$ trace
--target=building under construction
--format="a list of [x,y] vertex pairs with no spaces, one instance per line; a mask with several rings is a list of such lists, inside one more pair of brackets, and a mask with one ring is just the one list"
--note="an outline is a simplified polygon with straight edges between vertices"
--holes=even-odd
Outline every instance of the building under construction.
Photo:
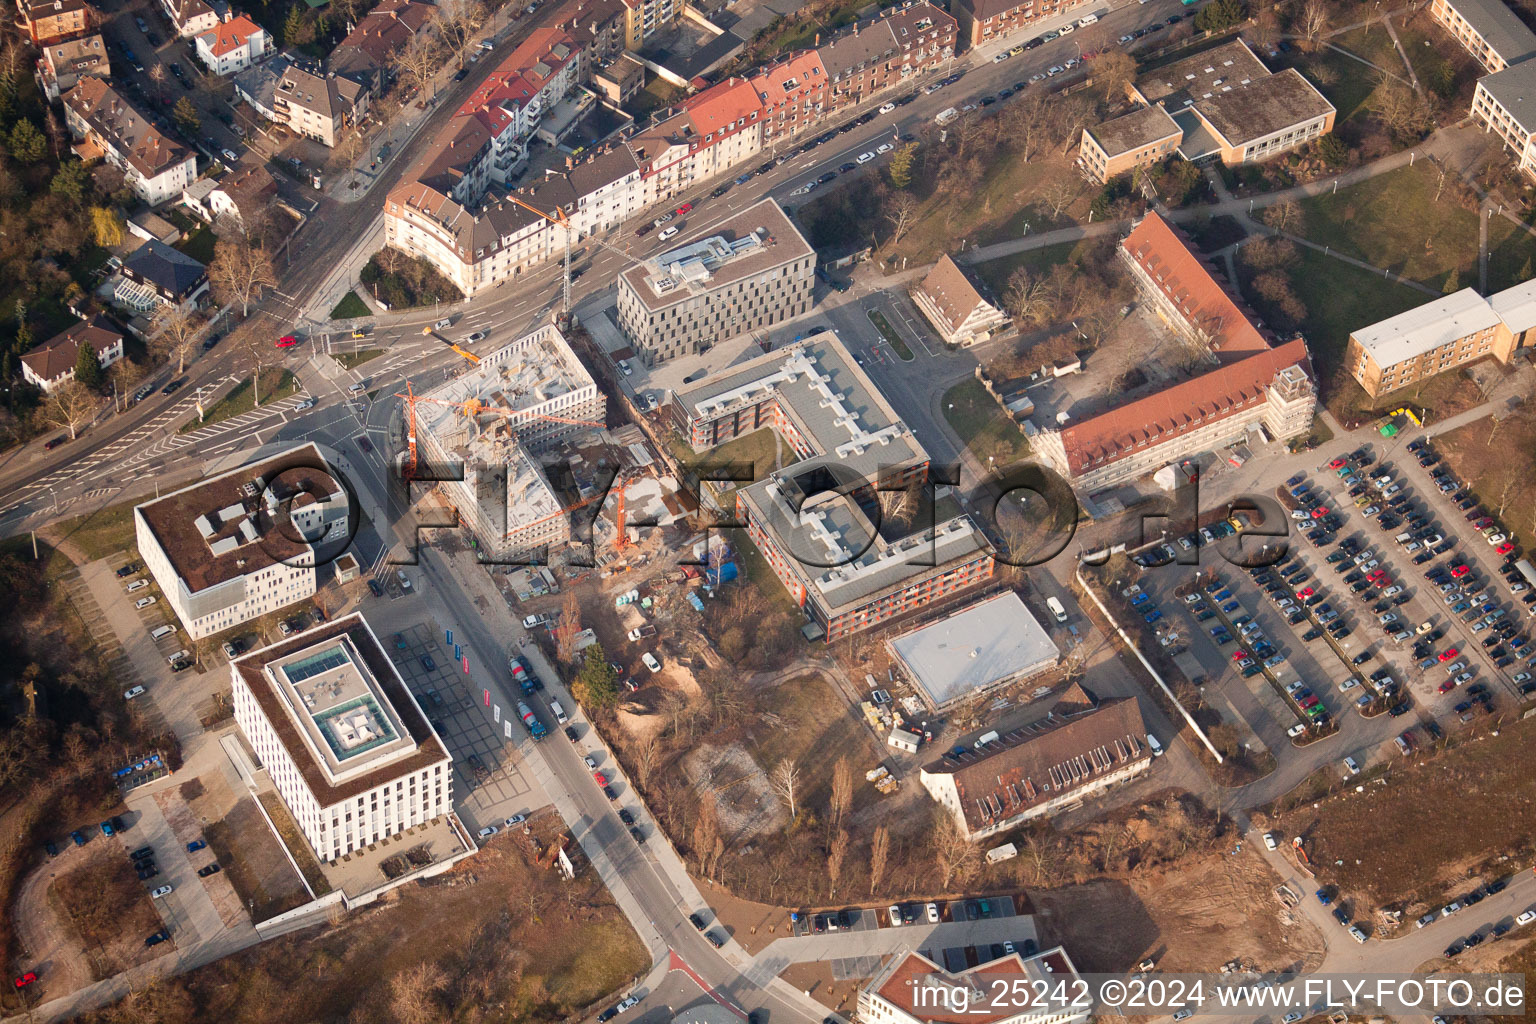
[[426,461],[446,466],[463,464],[463,479],[439,485],[487,554],[499,558],[519,558],[565,543],[571,535],[569,514],[534,456],[578,432],[604,427],[605,399],[558,330],[548,325],[480,359],[474,368],[426,393],[410,399],[416,440]]

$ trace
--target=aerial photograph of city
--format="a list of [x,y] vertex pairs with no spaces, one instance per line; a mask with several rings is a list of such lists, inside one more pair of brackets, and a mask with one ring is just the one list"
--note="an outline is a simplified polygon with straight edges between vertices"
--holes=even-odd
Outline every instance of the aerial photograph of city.
[[1536,0],[7,0],[0,60],[0,933],[12,987],[0,987],[0,1024],[1176,1024],[1516,1024],[1536,1012],[1536,407]]

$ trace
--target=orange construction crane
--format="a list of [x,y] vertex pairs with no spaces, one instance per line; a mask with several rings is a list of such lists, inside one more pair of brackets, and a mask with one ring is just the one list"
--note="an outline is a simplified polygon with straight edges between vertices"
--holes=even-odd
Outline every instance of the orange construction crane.
[[556,206],[552,214],[541,210],[521,200],[512,194],[508,194],[505,198],[554,225],[564,228],[565,239],[563,277],[563,292],[560,316],[562,320],[568,320],[571,308],[571,261],[572,251],[571,246],[573,229],[567,216],[561,208]]
[[481,361],[479,357],[464,349],[456,343],[436,334],[431,326],[423,328],[422,334],[436,337],[445,344],[453,351],[466,359],[473,364],[478,365]]

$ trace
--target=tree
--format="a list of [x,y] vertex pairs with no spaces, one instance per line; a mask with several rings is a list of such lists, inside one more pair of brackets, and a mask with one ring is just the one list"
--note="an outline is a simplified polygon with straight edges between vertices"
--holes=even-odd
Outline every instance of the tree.
[[1350,151],[1346,143],[1335,134],[1331,133],[1320,138],[1316,144],[1317,154],[1331,167],[1340,167],[1346,164],[1349,159]]
[[843,865],[850,843],[849,831],[845,828],[839,828],[829,847],[826,868],[829,884],[829,895],[835,895],[840,878]]
[[1447,277],[1442,288],[1443,293],[1448,295],[1460,290],[1459,272],[1459,268],[1453,267]]
[[47,155],[47,142],[44,136],[30,120],[21,119],[14,124],[9,135],[8,150],[13,159],[24,164],[38,163]]
[[1279,15],[1273,4],[1265,3],[1255,17],[1251,33],[1253,41],[1259,50],[1269,50],[1280,38],[1280,22]]
[[149,338],[151,349],[161,358],[177,360],[177,374],[183,373],[200,325],[190,308],[162,304],[156,311],[151,321]]
[[1245,0],[1213,0],[1195,16],[1194,25],[1197,30],[1205,32],[1219,32],[1245,21],[1248,15]]
[[909,192],[899,191],[893,195],[885,206],[888,220],[892,221],[892,235],[889,241],[890,246],[896,246],[912,225],[921,206],[921,201]]
[[1285,233],[1298,226],[1302,218],[1302,209],[1294,200],[1284,200],[1265,209],[1261,214],[1261,218],[1265,224],[1280,233]]
[[123,244],[123,216],[110,206],[91,206],[91,239],[105,250]]
[[80,427],[88,423],[93,417],[99,404],[98,397],[80,382],[68,381],[47,393],[43,408],[44,416],[50,424],[67,428],[71,440],[76,439]]
[[435,997],[436,992],[442,987],[443,980],[433,966],[426,963],[420,963],[399,973],[390,980],[390,1008],[396,1024],[430,1024],[441,1019],[442,1011]]
[[167,79],[167,73],[164,65],[158,62],[150,65],[147,73],[155,87],[157,98],[161,103],[165,103],[165,94],[164,90]]
[[252,246],[242,239],[218,241],[214,259],[209,268],[209,278],[214,290],[224,302],[241,302],[242,317],[248,316],[251,301],[259,299],[265,288],[276,286],[276,275],[270,257],[262,246]]
[[792,759],[786,758],[776,764],[770,775],[770,785],[789,806],[790,817],[792,822],[798,817],[797,796],[799,777],[799,770]]
[[201,134],[201,124],[199,112],[188,96],[183,96],[176,103],[172,112],[172,117],[181,128],[190,135]]
[[854,769],[847,756],[842,756],[836,762],[833,773],[830,802],[830,822],[835,826],[842,824],[851,808],[854,786]]
[[1377,75],[1377,85],[1366,104],[1392,135],[1401,141],[1415,141],[1429,131],[1433,124],[1432,112],[1422,98],[1406,83],[1385,73]]
[[486,10],[479,0],[440,0],[437,6],[435,20],[439,35],[453,54],[459,66],[463,67],[477,31],[485,22]]
[[1135,59],[1123,50],[1113,50],[1099,57],[1092,65],[1092,73],[1095,82],[1101,86],[1106,101],[1111,103],[1124,98],[1126,88],[1135,79],[1137,68]]
[[1036,196],[1053,219],[1058,219],[1077,199],[1081,194],[1081,180],[1075,173],[1063,172],[1048,179],[1036,192]]
[[1330,14],[1327,0],[1307,0],[1295,26],[1297,34],[1300,36],[1303,49],[1312,52],[1319,50],[1323,44],[1323,38],[1328,29]]
[[1055,119],[1050,103],[1045,93],[1039,90],[1030,90],[1005,106],[1000,119],[1003,134],[1013,142],[1022,160],[1026,162],[1032,159],[1038,147],[1043,146],[1052,135]]
[[572,685],[573,693],[585,707],[609,707],[617,700],[619,693],[615,671],[606,658],[600,644],[593,644],[585,649],[583,663]]
[[872,896],[882,882],[886,868],[889,852],[889,828],[884,825],[876,826],[872,840],[870,856],[870,892]]
[[435,96],[435,75],[440,63],[440,49],[435,37],[424,31],[415,35],[408,44],[396,53],[393,58],[394,68],[403,85],[424,91],[430,83]]
[[902,146],[895,151],[888,164],[886,170],[887,176],[892,186],[897,189],[905,189],[911,184],[912,168],[918,146],[915,141]]
[[1053,317],[1056,305],[1055,295],[1047,282],[1032,275],[1027,268],[1020,267],[1009,276],[1003,296],[1004,304],[1011,316],[1018,322],[1042,325]]
[[74,380],[95,393],[99,393],[106,376],[94,348],[89,342],[82,342],[79,347],[75,369]]
[[952,882],[965,883],[977,867],[978,851],[967,835],[966,831],[947,810],[937,809],[936,813],[939,819],[931,834],[931,841],[934,858],[941,876],[941,889],[948,890]]
[[576,634],[581,631],[580,605],[574,591],[568,590],[562,600],[562,611],[560,620],[554,631],[557,655],[562,662],[569,664],[574,660]]
[[259,408],[260,400],[261,373],[272,357],[273,349],[268,338],[262,332],[252,329],[246,329],[240,336],[243,342],[242,348],[250,366],[253,392],[253,404]]
[[285,45],[304,45],[315,40],[315,27],[306,17],[304,5],[296,2],[290,7],[284,23],[283,34]]
[[91,185],[91,173],[85,162],[78,160],[70,160],[61,164],[50,183],[50,190],[53,194],[62,196],[75,204],[81,203],[89,193]]

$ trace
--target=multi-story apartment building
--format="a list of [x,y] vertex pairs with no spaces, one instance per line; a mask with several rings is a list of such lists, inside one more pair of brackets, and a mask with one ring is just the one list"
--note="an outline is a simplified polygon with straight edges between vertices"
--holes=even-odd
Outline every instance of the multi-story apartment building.
[[278,123],[284,124],[297,133],[333,148],[337,145],[344,131],[366,113],[371,98],[368,84],[334,73],[324,74],[296,65],[289,65],[279,76],[273,89],[272,109]]
[[75,39],[44,46],[37,63],[38,74],[45,95],[51,100],[55,100],[75,86],[84,77],[110,78],[110,68],[103,38],[98,32]]
[[1502,0],[1430,0],[1429,12],[1492,74],[1536,56],[1536,36]]
[[[667,202],[707,178],[725,174],[818,124],[838,107],[866,100],[921,73],[940,70],[952,55],[953,30],[947,15],[924,0],[919,0],[866,23],[875,39],[901,39],[901,52],[883,44],[863,63],[847,62],[845,88],[835,89],[817,50],[798,52],[750,76],[727,79],[657,116],[653,124],[530,186],[519,188],[516,197],[555,218],[566,215],[573,242],[610,229],[654,203]],[[504,103],[470,101],[385,203],[386,244],[427,260],[470,297],[563,252],[566,229],[512,203],[485,197],[489,186],[509,184],[520,169],[528,112],[515,94]],[[574,32],[564,37],[578,47],[592,32]],[[488,81],[475,96],[505,85]]]
[[414,409],[416,440],[428,464],[463,467],[462,479],[439,484],[484,551],[499,559],[521,558],[563,543],[571,537],[570,519],[532,454],[580,430],[600,429],[604,423],[605,398],[559,331],[548,325],[481,359],[473,369],[424,394]]
[[1010,320],[1000,306],[983,294],[982,286],[962,269],[948,254],[943,254],[931,272],[911,288],[910,295],[919,311],[947,344],[966,346],[985,340],[1008,326]]
[[709,228],[696,238],[654,256],[620,274],[618,285],[618,324],[648,366],[685,354],[696,353],[737,335],[763,329],[807,312],[813,303],[815,253],[774,200],[766,199]]
[[242,14],[220,22],[213,28],[196,36],[195,44],[198,57],[209,70],[220,76],[232,75],[256,63],[272,49],[271,38],[265,30],[249,17]]
[[[375,94],[382,93],[386,80],[391,76],[391,62],[395,54],[406,48],[417,35],[426,30],[438,8],[425,0],[382,0],[359,20],[356,26],[333,50],[327,60],[328,70],[367,82]],[[203,0],[189,0],[197,4]]]
[[1049,816],[1148,770],[1153,756],[1147,741],[1147,730],[1135,697],[1109,701],[1080,714],[1052,714],[1033,729],[1019,730],[972,747],[958,747],[922,767],[918,778],[931,797],[958,823],[972,841],[996,835],[1029,820]]
[[99,27],[101,23],[100,13],[84,0],[17,0],[19,23],[32,42],[40,48],[82,36]]
[[46,393],[74,379],[81,347],[88,345],[93,349],[100,365],[104,370],[124,357],[124,334],[104,317],[99,315],[87,320],[83,320],[40,345],[23,354],[21,362],[23,378]]
[[1083,985],[1068,954],[1058,946],[1028,957],[1016,951],[952,974],[920,952],[905,952],[892,957],[858,993],[858,1018],[861,1024],[1082,1024],[1091,1018],[1093,1008],[1086,1002],[1050,998],[1049,993],[1079,991]]
[[1502,140],[1506,148],[1514,155],[1518,168],[1528,176],[1536,177],[1536,60],[1513,65],[1480,79],[1476,86],[1471,112],[1473,119]]
[[1345,367],[1372,398],[1413,385],[1442,372],[1490,356],[1506,364],[1530,342],[1529,332],[1536,326],[1536,279],[1484,298],[1470,287],[1351,333],[1345,355]]
[[830,82],[833,106],[842,107],[861,102],[868,97],[905,83],[915,76],[947,61],[954,55],[958,23],[948,13],[929,3],[908,1],[836,33],[815,48]]
[[234,717],[318,860],[329,863],[452,812],[452,759],[369,625],[357,612],[234,659],[230,664]]
[[625,8],[625,49],[638,52],[643,49],[649,40],[673,27],[681,17],[687,5],[685,0],[622,0]]
[[317,591],[317,568],[351,541],[348,523],[350,499],[312,442],[208,478],[135,507],[134,518],[138,550],[165,599],[193,640],[209,637],[312,596]]
[[64,96],[65,120],[74,139],[122,170],[131,189],[149,205],[156,206],[178,197],[196,177],[195,153],[162,135],[149,118],[103,79],[88,76]]
[[1161,106],[1182,134],[1170,148],[1166,121],[1151,115],[1125,115],[1084,131],[1080,162],[1091,176],[1101,180],[1134,167],[1157,162],[1175,151],[1191,161],[1218,160],[1229,166],[1266,160],[1312,142],[1331,131],[1337,111],[1295,68],[1272,74],[1240,38],[1143,74],[1128,90],[1131,100],[1144,107]]
[[221,11],[228,11],[222,2],[217,8],[205,0],[160,0],[162,8],[180,38],[193,38],[216,28],[221,19]]
[[967,48],[973,48],[987,42],[1005,37],[1034,25],[1042,20],[1072,11],[1086,4],[1086,0],[956,0],[953,10],[958,23],[959,38],[965,42]]

